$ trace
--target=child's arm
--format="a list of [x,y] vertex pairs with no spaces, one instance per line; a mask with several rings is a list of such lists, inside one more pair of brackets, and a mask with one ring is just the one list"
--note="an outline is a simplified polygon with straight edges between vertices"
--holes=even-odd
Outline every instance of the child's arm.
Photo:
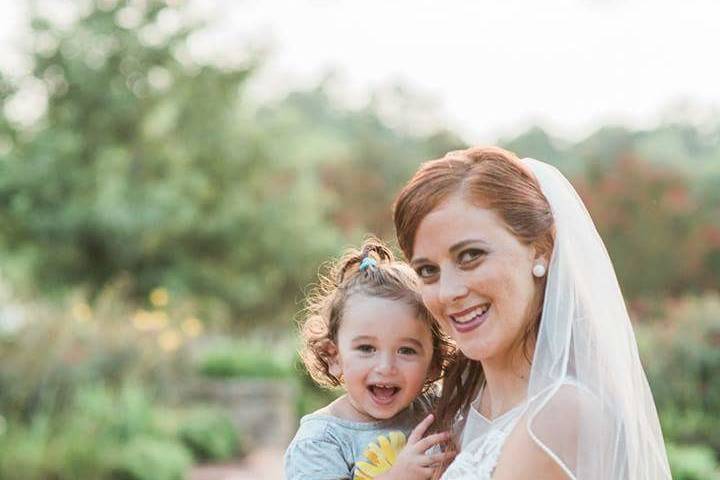
[[293,442],[285,453],[284,468],[286,480],[351,480],[350,468],[338,445],[325,440],[307,438],[297,442]]
[[435,418],[430,414],[419,424],[413,430],[408,438],[407,444],[398,455],[396,461],[390,470],[376,477],[375,480],[425,480],[431,478],[436,468],[444,462],[450,460],[455,456],[455,452],[446,452],[427,455],[425,452],[432,447],[447,441],[450,437],[449,433],[445,432],[433,434],[423,438],[424,434]]

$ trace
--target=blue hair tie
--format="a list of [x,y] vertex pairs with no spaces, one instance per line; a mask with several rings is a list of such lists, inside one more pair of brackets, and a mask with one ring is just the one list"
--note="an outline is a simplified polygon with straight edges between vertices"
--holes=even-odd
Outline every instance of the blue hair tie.
[[360,265],[359,270],[364,272],[365,271],[369,268],[370,270],[374,270],[377,266],[377,262],[374,258],[367,256],[362,260],[362,261]]

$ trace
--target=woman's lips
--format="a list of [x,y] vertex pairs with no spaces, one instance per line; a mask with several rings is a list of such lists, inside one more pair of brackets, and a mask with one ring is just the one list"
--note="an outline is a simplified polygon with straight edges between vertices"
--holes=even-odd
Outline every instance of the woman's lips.
[[489,315],[490,304],[486,304],[469,309],[450,316],[452,326],[458,333],[466,333],[475,329],[482,325]]

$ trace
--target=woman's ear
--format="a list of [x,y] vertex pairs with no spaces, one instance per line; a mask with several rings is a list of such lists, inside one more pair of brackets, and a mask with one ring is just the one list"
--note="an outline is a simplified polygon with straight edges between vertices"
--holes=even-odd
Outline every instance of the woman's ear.
[[548,258],[549,256],[541,250],[536,246],[532,246],[532,265],[531,269],[533,277],[537,278],[541,278],[546,275],[549,263]]

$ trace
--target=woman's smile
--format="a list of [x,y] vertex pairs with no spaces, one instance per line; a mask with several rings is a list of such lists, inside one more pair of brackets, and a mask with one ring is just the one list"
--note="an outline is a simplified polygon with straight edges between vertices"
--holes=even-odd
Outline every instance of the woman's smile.
[[481,305],[477,305],[462,311],[449,315],[451,326],[460,333],[466,333],[475,329],[482,325],[489,316],[490,303],[486,303]]

